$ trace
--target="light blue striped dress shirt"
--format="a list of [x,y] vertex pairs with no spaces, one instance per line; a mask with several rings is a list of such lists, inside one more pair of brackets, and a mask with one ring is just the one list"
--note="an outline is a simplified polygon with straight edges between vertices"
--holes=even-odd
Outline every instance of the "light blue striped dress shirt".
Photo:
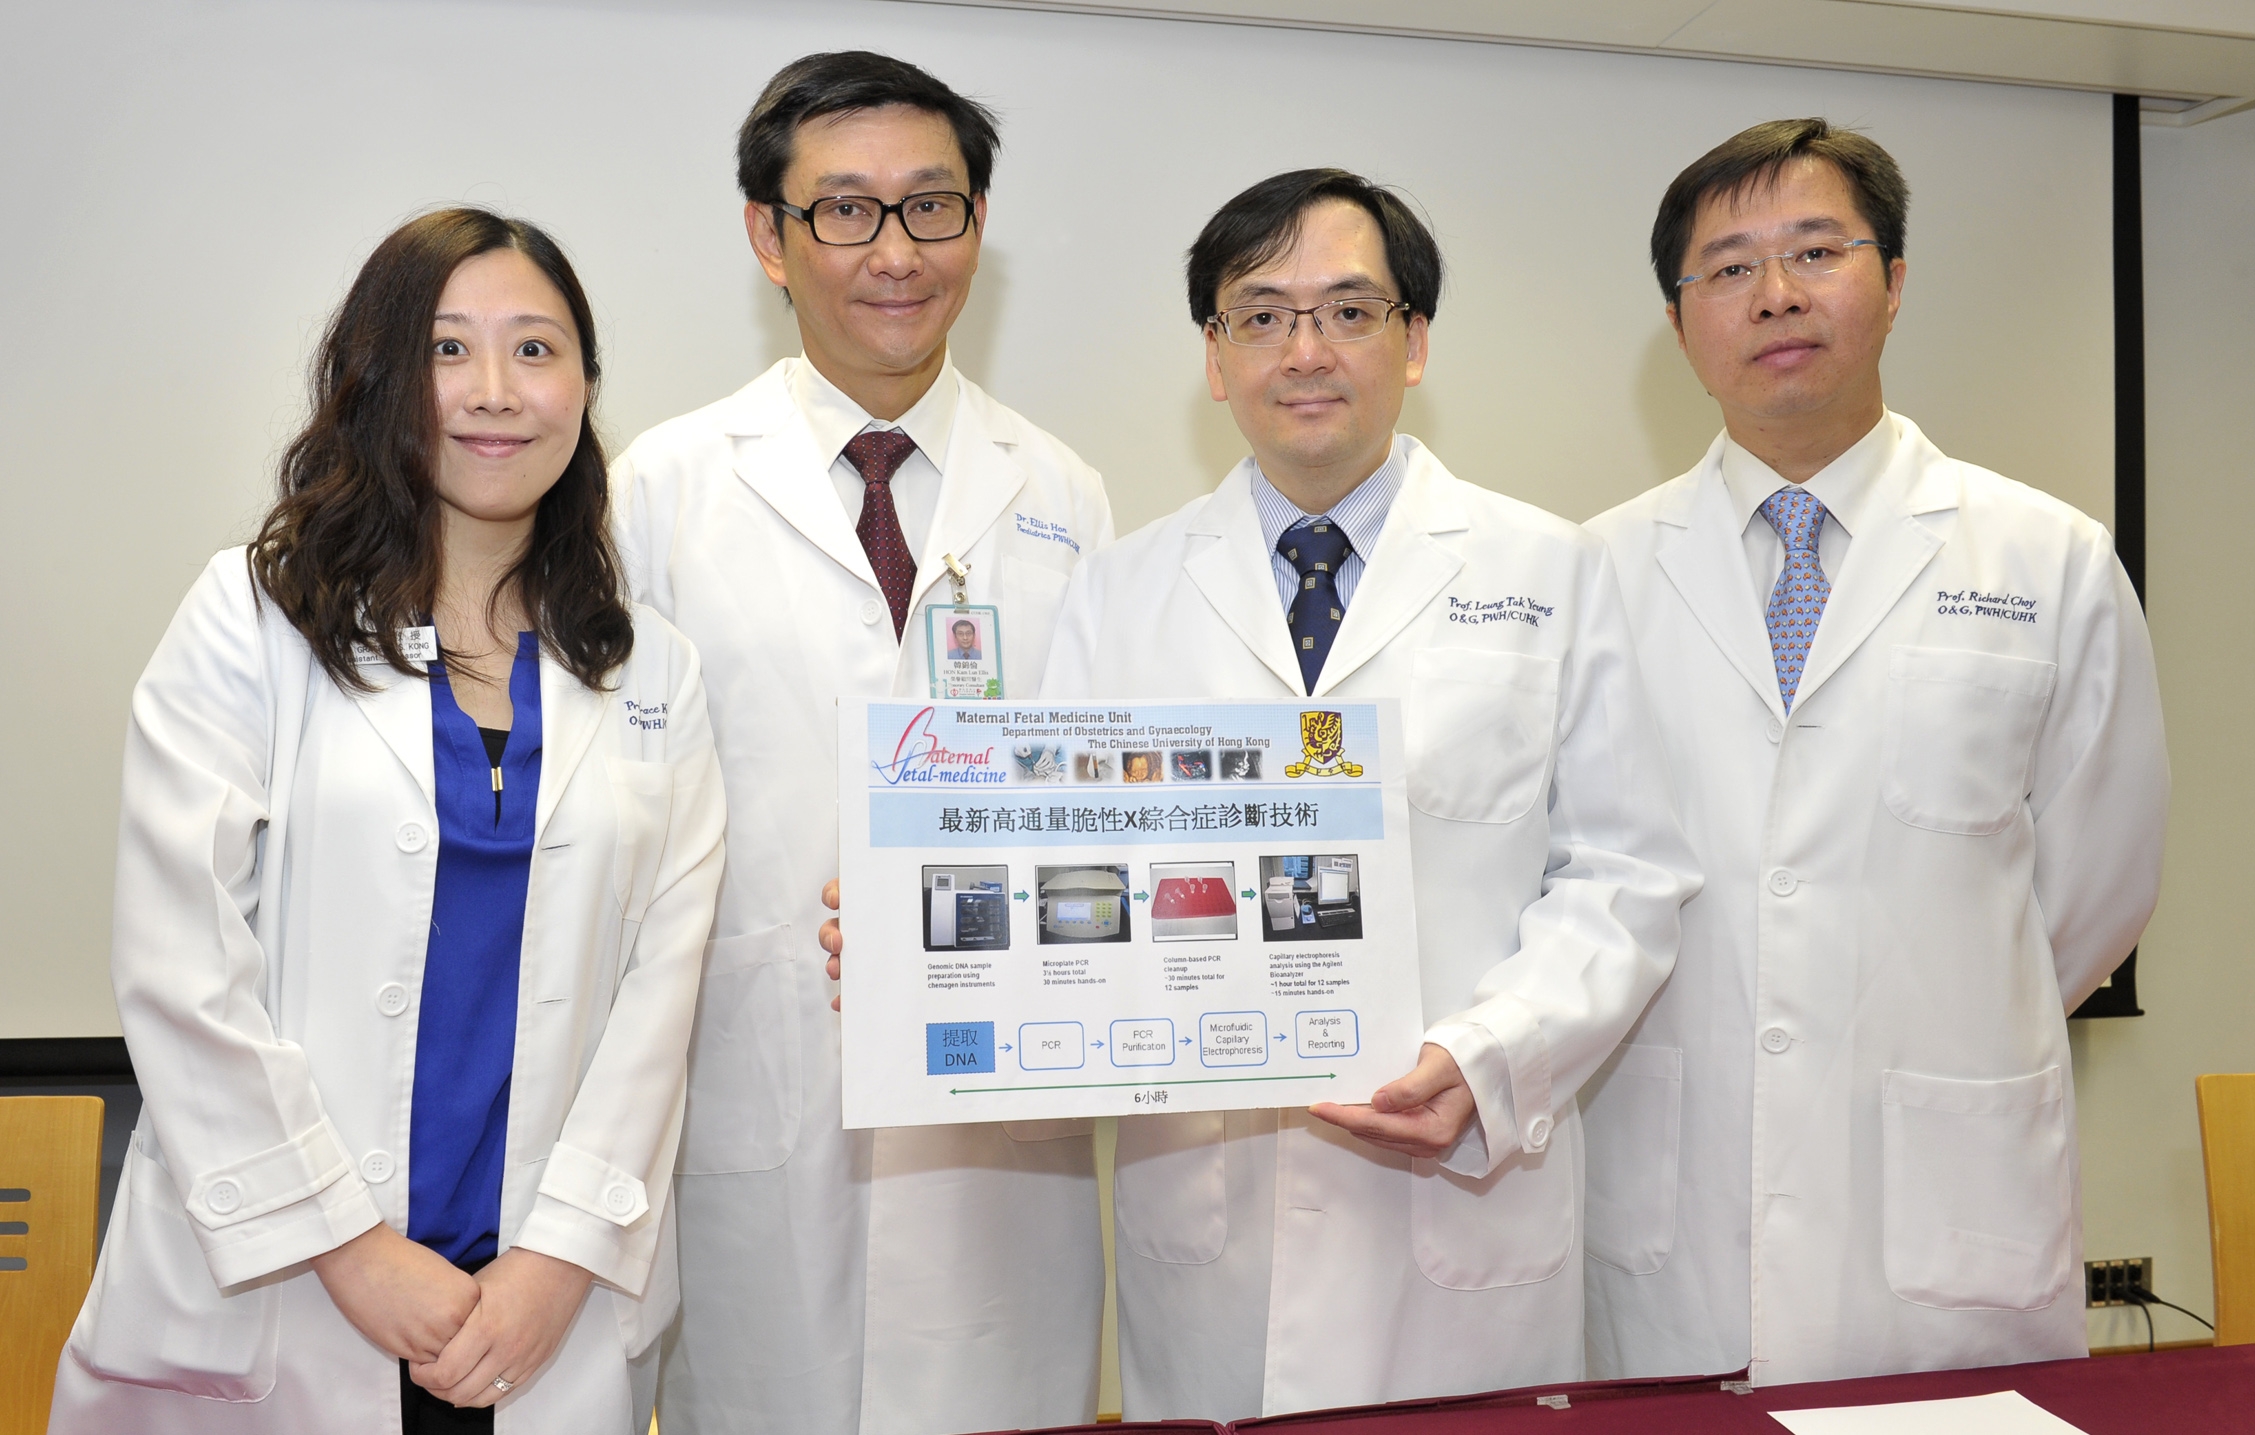
[[1276,548],[1281,535],[1298,524],[1326,516],[1343,530],[1353,548],[1334,578],[1342,612],[1350,605],[1369,554],[1373,553],[1404,476],[1404,447],[1398,435],[1384,463],[1323,516],[1308,514],[1275,488],[1255,462],[1251,483],[1252,497],[1266,543],[1281,605],[1288,611],[1301,582],[1298,572]]

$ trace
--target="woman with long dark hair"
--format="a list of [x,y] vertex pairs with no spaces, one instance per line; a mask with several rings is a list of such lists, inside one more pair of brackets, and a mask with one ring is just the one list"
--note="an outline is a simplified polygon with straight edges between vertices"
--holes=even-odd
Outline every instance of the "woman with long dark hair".
[[92,1289],[59,1367],[51,1431],[616,1431],[648,1411],[653,1340],[674,1309],[669,1187],[700,961],[720,874],[723,807],[695,651],[658,616],[625,602],[608,526],[605,461],[588,412],[599,372],[591,308],[561,249],[534,226],[465,207],[420,216],[376,248],[329,326],[314,368],[312,417],[281,461],[281,494],[251,545],[214,557],[182,605],[133,693],[112,939],[117,1006],[145,1100]]

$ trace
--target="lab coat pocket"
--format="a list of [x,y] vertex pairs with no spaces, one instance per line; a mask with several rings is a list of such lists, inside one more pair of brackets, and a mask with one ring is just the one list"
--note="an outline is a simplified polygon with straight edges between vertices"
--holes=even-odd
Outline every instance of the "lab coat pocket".
[[1990,835],[2008,828],[2026,801],[2035,742],[2057,678],[2056,664],[1975,651],[1897,646],[1891,656],[1882,757],[1885,803],[1898,819],[1918,828],[1959,835]]
[[2066,1110],[2061,1069],[2055,1065],[2029,1075],[2002,1080],[1958,1080],[1889,1069],[1882,1074],[1884,1265],[1891,1289],[1908,1302],[1943,1309],[2033,1310],[2049,1306],[2070,1283],[2073,1210]]
[[742,935],[714,939],[707,944],[704,977],[691,1045],[686,1117],[677,1170],[686,1175],[770,1170],[782,1164],[796,1146],[803,1104],[801,1057],[803,1016],[799,988],[799,954],[791,926],[785,924]]
[[1578,1094],[1587,1146],[1586,1244],[1590,1256],[1629,1275],[1650,1275],[1663,1268],[1672,1251],[1679,1177],[1682,1081],[1682,1049],[1653,1045],[1623,1045]]
[[1516,1152],[1485,1177],[1476,1179],[1446,1170],[1432,1159],[1411,1160],[1411,1245],[1419,1269],[1434,1285],[1454,1290],[1480,1290],[1542,1282],[1561,1272],[1574,1248],[1576,1194],[1571,1124],[1561,1121],[1551,1142],[1540,1153]]
[[271,1281],[227,1296],[215,1285],[178,1194],[167,1175],[143,1149],[144,1133],[135,1133],[92,1287],[69,1341],[70,1354],[90,1373],[107,1380],[181,1392],[219,1402],[255,1402],[269,1395],[276,1378],[279,1292]]
[[1403,712],[1409,769],[1407,794],[1413,807],[1439,818],[1464,822],[1508,823],[1525,816],[1546,788],[1551,765],[1559,686],[1559,662],[1538,655],[1441,646],[1414,653],[1410,699]]
[[1218,1258],[1228,1236],[1223,1144],[1225,1119],[1221,1111],[1123,1117],[1119,1119],[1114,1182],[1116,1237],[1129,1251],[1149,1259],[1176,1264],[1204,1264]]
[[614,855],[614,891],[626,921],[639,924],[650,901],[669,828],[674,776],[673,763],[634,761],[605,756],[617,822]]
[[1038,690],[1070,576],[1067,571],[1007,555],[1000,560],[1000,612],[1005,650],[1004,695],[1029,698]]

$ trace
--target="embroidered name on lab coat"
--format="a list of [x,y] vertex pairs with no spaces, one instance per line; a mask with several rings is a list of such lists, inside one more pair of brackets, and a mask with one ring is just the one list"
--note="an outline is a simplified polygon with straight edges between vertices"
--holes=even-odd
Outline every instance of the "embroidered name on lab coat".
[[1937,590],[1935,612],[1943,616],[1970,616],[1996,619],[2010,622],[2034,624],[2039,619],[2038,599],[2015,594],[1965,590]]
[[1082,546],[1073,538],[1065,525],[1058,523],[1013,512],[1017,532],[1021,535],[1065,544],[1078,554]]
[[1538,628],[1544,620],[1554,616],[1555,606],[1541,604],[1529,597],[1514,595],[1485,600],[1467,599],[1449,596],[1447,618],[1452,624],[1483,625],[1502,622],[1515,622]]

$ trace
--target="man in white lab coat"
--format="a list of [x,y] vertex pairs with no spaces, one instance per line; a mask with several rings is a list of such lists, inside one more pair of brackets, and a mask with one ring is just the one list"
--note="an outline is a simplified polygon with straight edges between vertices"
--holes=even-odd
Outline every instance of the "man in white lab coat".
[[1651,253],[1684,354],[1722,409],[1726,428],[1695,469],[1592,521],[1614,555],[1706,888],[1685,910],[1684,948],[1670,981],[1621,1052],[1584,1094],[1590,1138],[1589,1340],[1595,1376],[1750,1370],[1766,1384],[2083,1355],[2085,1351],[2073,1095],[2066,1016],[2132,948],[2156,900],[2168,779],[2154,666],[2141,610],[2102,526],[2048,495],[1949,457],[1882,400],[1878,361],[1903,295],[1907,188],[1893,160],[1871,139],[1802,119],[1754,126],[1685,169],[1663,199]]
[[884,1435],[1065,1423],[1093,1417],[1103,1274],[1089,1124],[1059,1122],[848,1132],[841,1127],[838,1030],[818,944],[819,892],[836,873],[837,697],[929,694],[957,602],[992,610],[979,660],[1003,697],[1034,692],[1069,576],[1083,555],[1112,536],[1100,478],[1063,445],[987,396],[948,363],[946,340],[976,268],[996,135],[992,116],[917,67],[855,51],[800,59],[774,77],[744,125],[738,150],[746,226],[761,267],[792,303],[805,348],[733,395],[644,433],[616,462],[620,536],[636,594],[688,633],[701,650],[730,805],[727,866],[701,997],[678,1182],[683,1316],[665,1351],[660,1399],[667,1435],[749,1430]]
[[1265,180],[1223,206],[1192,248],[1188,285],[1214,399],[1227,401],[1253,453],[1208,495],[1093,558],[1075,577],[1044,686],[1046,697],[1401,699],[1404,711],[1426,1045],[1411,1071],[1358,1106],[1122,1118],[1115,1203],[1123,1385],[1128,1418],[1244,1416],[1578,1378],[1581,1372],[1581,1138],[1574,1093],[1614,1046],[1671,967],[1681,904],[1698,882],[1669,806],[1660,746],[1603,546],[1572,524],[1453,477],[1418,440],[1394,432],[1407,386],[1421,379],[1442,270],[1434,240],[1400,198],[1349,173],[1310,169]]

